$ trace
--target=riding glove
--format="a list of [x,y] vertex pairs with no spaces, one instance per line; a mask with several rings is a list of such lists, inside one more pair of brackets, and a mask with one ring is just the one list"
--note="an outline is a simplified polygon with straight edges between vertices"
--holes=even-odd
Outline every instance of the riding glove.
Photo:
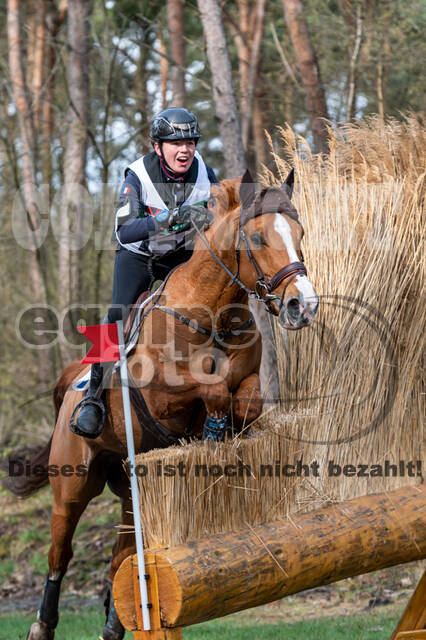
[[208,211],[204,206],[198,205],[183,205],[170,210],[165,209],[161,210],[155,215],[155,219],[159,226],[160,230],[165,231],[177,232],[191,227],[191,220],[198,228],[202,228],[205,226],[210,224],[210,220]]

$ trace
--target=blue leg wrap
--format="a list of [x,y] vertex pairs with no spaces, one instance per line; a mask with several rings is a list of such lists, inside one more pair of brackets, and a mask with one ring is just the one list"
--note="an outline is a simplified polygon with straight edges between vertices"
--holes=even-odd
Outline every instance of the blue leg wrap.
[[210,439],[216,441],[224,441],[227,433],[229,433],[228,424],[228,416],[226,415],[221,418],[216,418],[207,414],[204,424],[203,429],[202,440]]

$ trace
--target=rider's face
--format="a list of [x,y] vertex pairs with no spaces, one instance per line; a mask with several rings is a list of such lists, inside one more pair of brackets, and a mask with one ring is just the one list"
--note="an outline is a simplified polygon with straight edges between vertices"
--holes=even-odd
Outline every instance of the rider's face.
[[[182,175],[188,171],[192,164],[195,152],[195,141],[192,139],[184,139],[186,140],[172,141],[164,141],[162,144],[162,149],[165,160],[174,173]],[[161,156],[160,148],[159,144],[155,141],[154,146],[157,155]]]

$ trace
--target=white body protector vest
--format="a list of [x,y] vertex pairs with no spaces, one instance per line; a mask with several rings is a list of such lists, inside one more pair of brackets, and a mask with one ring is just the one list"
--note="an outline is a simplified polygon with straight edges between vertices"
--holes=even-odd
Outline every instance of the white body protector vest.
[[[122,244],[117,237],[118,242],[125,248],[133,252],[149,256],[162,256],[169,252],[174,250],[185,242],[185,236],[188,232],[188,230],[175,233],[164,234],[160,232],[145,241]],[[139,178],[141,185],[141,200],[144,205],[156,209],[169,209],[160,196],[145,167],[143,156],[127,167],[132,170]],[[200,154],[195,150],[195,156],[198,161],[198,172],[196,181],[188,197],[182,204],[185,205],[193,205],[205,202],[210,198],[210,182],[205,164]]]

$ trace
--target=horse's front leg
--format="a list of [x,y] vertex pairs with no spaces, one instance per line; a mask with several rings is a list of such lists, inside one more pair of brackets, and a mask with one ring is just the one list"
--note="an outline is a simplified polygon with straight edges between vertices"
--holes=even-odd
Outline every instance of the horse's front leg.
[[200,386],[200,395],[205,405],[207,413],[203,428],[202,440],[210,439],[218,441],[222,441],[230,431],[230,422],[231,394],[227,383],[224,379],[223,381],[215,382],[211,384],[204,384]]

